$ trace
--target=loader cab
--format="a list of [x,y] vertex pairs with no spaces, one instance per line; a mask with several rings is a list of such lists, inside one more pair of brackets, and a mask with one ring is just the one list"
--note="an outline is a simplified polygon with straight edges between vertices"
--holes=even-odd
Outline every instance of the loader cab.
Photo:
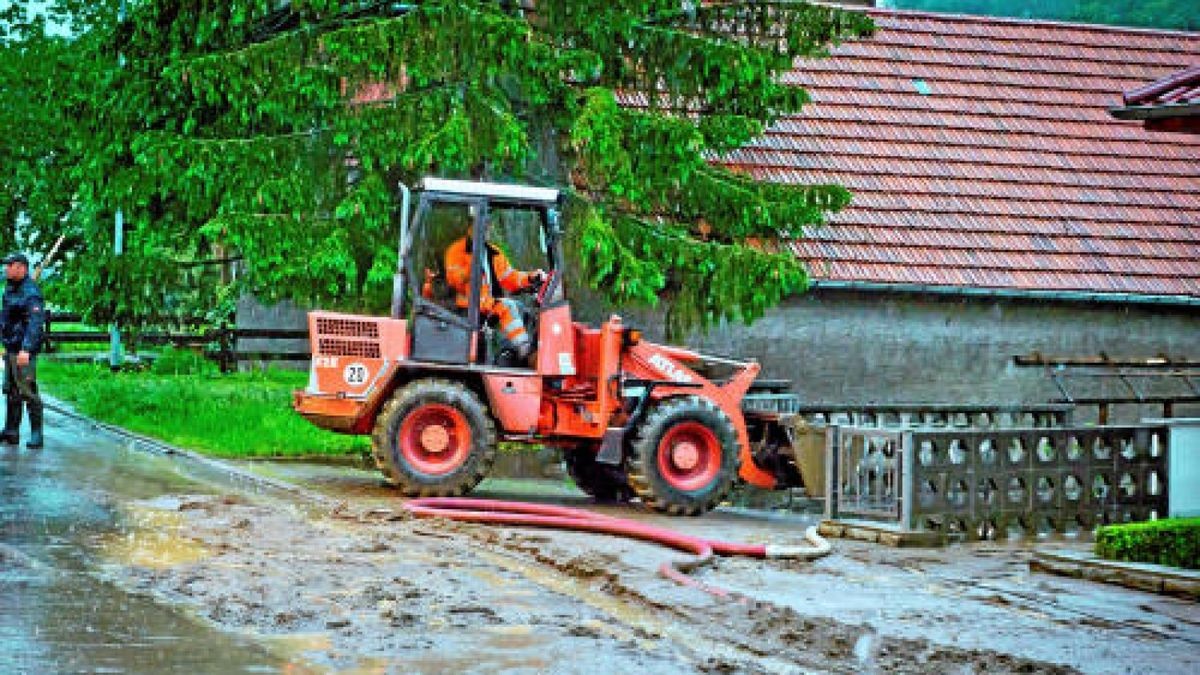
[[[543,311],[563,305],[562,260],[558,212],[559,192],[553,189],[492,183],[426,178],[420,185],[411,225],[403,221],[392,313],[393,318],[408,318],[412,337],[411,356],[412,360],[486,367],[527,367],[525,363],[508,363],[495,330],[489,325],[479,305],[483,286],[489,283],[489,255],[472,255],[468,295],[463,303],[446,279],[445,261],[447,248],[467,236],[469,251],[488,251],[489,244],[502,251],[516,269],[541,269],[547,272],[547,281],[532,292],[516,294],[536,350],[539,342],[538,321]],[[498,298],[505,294],[492,282],[492,295]]]

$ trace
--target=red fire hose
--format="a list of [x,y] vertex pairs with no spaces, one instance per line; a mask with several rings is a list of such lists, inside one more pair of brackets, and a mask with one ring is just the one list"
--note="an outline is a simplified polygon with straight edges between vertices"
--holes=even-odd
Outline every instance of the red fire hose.
[[404,507],[417,517],[438,518],[477,523],[534,526],[609,534],[653,542],[695,554],[694,559],[664,562],[658,569],[661,575],[683,585],[700,589],[721,597],[730,597],[728,591],[699,582],[687,576],[688,572],[711,562],[715,554],[731,556],[737,555],[761,558],[789,558],[812,560],[828,554],[832,548],[817,532],[815,527],[808,527],[805,536],[812,546],[752,545],[705,539],[634,521],[617,518],[580,509],[551,505],[469,498],[423,498],[406,501]]

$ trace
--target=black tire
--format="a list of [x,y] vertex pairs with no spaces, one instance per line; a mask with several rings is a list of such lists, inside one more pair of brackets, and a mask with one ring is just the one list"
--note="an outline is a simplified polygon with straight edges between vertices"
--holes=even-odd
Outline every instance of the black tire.
[[568,472],[577,487],[596,501],[602,503],[617,503],[629,501],[635,494],[628,484],[628,478],[623,468],[600,463],[596,461],[597,448],[591,445],[583,445],[564,452],[564,458]]
[[[650,508],[673,515],[699,515],[712,509],[726,497],[738,475],[739,461],[737,434],[732,422],[724,412],[709,400],[693,396],[668,399],[656,405],[647,415],[639,427],[631,449],[629,468],[630,485],[642,501]],[[660,453],[665,450],[664,441],[670,435],[689,432],[699,433],[712,441],[701,454],[708,462],[697,465],[702,468],[689,477],[686,470],[680,469],[674,477],[663,472],[663,462],[673,468],[669,457],[660,462]],[[702,484],[681,487],[678,483],[703,480]]]
[[[461,496],[476,487],[490,469],[495,459],[496,433],[493,420],[477,395],[459,383],[434,379],[413,381],[395,392],[377,417],[372,437],[372,451],[376,464],[390,483],[398,487],[407,497]],[[450,450],[442,462],[445,449],[427,453],[423,433],[413,426],[426,421],[424,428],[441,426],[430,435],[439,436]],[[402,447],[402,433],[413,443],[407,451]],[[430,461],[421,463],[427,455]]]

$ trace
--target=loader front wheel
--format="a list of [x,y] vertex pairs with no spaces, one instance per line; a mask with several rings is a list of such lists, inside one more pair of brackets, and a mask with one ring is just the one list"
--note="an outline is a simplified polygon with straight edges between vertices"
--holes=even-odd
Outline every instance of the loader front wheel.
[[372,438],[372,450],[377,465],[391,483],[398,486],[406,496],[457,496],[470,491],[484,478],[495,459],[496,435],[494,423],[479,398],[470,390],[458,383],[443,380],[429,379],[413,381],[397,391],[378,416]]
[[729,417],[711,401],[694,396],[665,400],[650,411],[639,428],[633,444],[629,473],[631,486],[646,505],[653,509],[675,515],[698,515],[714,508],[728,493],[738,473],[738,449],[737,434]]

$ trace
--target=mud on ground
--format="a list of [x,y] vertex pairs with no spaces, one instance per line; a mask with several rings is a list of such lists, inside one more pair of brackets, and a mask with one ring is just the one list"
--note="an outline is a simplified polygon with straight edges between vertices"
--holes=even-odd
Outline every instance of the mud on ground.
[[[191,608],[200,617],[226,629],[256,635],[292,662],[296,671],[586,673],[606,672],[691,673],[894,672],[898,673],[1075,672],[1068,667],[985,649],[973,649],[885,633],[865,624],[806,614],[751,593],[730,602],[656,578],[649,560],[681,555],[636,543],[637,556],[594,535],[496,528],[436,520],[413,520],[396,511],[366,507],[314,514],[278,502],[250,502],[235,496],[185,496],[137,503],[131,508],[146,530],[129,532],[111,547],[108,573],[124,585]],[[697,574],[720,580],[734,574],[753,586],[756,577],[794,573],[798,562],[724,561],[719,569]]]

